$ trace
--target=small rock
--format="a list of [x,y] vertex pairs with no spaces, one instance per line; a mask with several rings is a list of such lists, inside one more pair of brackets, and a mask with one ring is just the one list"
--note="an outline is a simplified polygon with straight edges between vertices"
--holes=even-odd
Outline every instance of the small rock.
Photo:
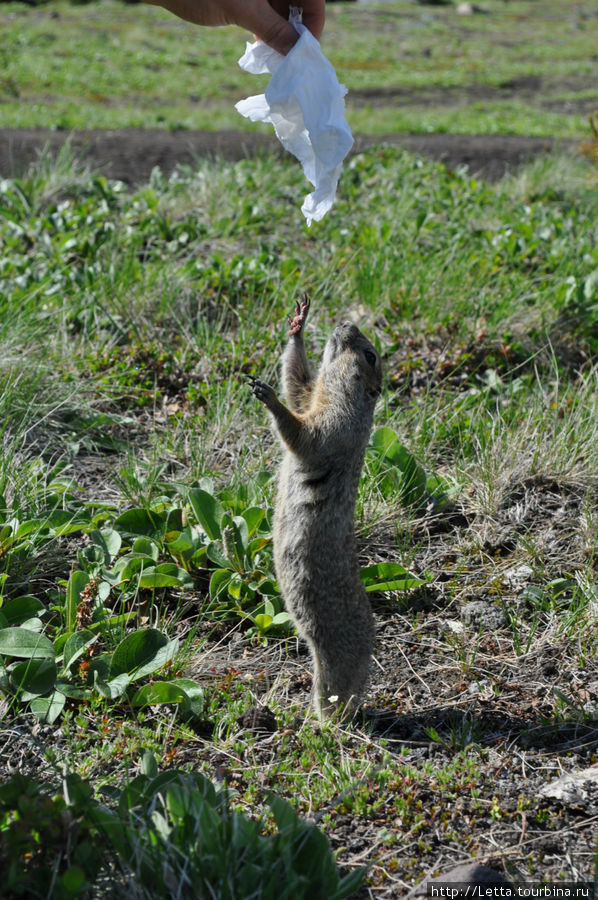
[[461,2],[456,6],[455,11],[457,15],[487,14],[488,11],[470,2]]
[[598,765],[576,772],[566,773],[559,778],[542,787],[539,792],[541,796],[551,799],[556,799],[568,806],[579,808],[585,808],[595,803],[598,798]]
[[527,565],[523,564],[507,570],[503,575],[503,579],[506,584],[511,587],[516,587],[530,581],[533,576],[533,569]]
[[490,630],[502,627],[505,623],[505,616],[504,611],[493,604],[489,602],[481,600],[474,600],[466,602],[462,607],[460,615],[463,622],[467,625],[481,627]]
[[510,882],[500,873],[486,866],[478,864],[465,864],[456,867],[445,873],[434,878],[427,877],[407,895],[407,899],[431,896],[428,890],[430,885],[450,885],[461,889],[458,894],[450,894],[456,900],[471,896],[471,886],[511,886]]

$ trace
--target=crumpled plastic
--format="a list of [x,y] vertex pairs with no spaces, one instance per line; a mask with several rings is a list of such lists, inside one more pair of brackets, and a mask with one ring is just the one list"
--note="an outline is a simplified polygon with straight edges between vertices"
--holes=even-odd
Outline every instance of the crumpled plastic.
[[285,148],[296,156],[302,164],[305,175],[314,187],[314,191],[305,197],[301,210],[309,226],[313,220],[320,220],[330,209],[334,201],[343,160],[353,144],[353,138],[345,117],[344,98],[348,90],[339,83],[334,68],[322,53],[319,42],[296,18],[290,18],[301,37],[287,55],[283,56],[263,42],[247,43],[246,50],[238,63],[243,69],[253,74],[271,73],[272,77],[264,94],[252,96],[236,104],[237,111],[252,121],[268,122],[273,125],[277,136]]

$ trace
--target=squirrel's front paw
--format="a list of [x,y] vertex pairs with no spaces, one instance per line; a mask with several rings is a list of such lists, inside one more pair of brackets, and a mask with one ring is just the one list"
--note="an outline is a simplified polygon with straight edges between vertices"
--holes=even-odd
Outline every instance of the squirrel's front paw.
[[252,375],[246,375],[246,378],[249,380],[251,389],[256,398],[267,406],[270,406],[276,398],[275,392],[272,387],[260,379]]
[[297,335],[301,333],[305,324],[310,306],[310,301],[308,295],[304,294],[302,302],[296,301],[296,308],[294,318],[289,318],[289,327],[290,325],[289,335]]

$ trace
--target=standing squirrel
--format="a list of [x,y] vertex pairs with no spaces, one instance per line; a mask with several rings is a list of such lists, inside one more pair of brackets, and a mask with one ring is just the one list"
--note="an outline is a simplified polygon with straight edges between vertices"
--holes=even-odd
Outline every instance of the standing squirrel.
[[328,339],[317,376],[312,375],[305,352],[303,332],[310,303],[306,296],[290,321],[290,337],[282,357],[282,382],[288,408],[280,402],[271,386],[250,375],[254,395],[269,409],[285,452],[280,472],[274,520],[274,565],[286,608],[309,646],[314,664],[313,702],[318,718],[326,718],[340,707],[355,708],[366,686],[374,638],[373,616],[360,577],[354,530],[354,512],[357,490],[377,398],[381,391],[381,364],[379,354],[353,323],[340,324]]

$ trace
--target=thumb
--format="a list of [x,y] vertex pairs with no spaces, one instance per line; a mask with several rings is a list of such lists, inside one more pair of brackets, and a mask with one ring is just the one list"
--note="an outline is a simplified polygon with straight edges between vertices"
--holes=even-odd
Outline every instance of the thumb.
[[260,9],[260,13],[253,22],[248,24],[256,37],[283,55],[288,54],[299,38],[299,34],[292,24],[281,16],[266,2]]

